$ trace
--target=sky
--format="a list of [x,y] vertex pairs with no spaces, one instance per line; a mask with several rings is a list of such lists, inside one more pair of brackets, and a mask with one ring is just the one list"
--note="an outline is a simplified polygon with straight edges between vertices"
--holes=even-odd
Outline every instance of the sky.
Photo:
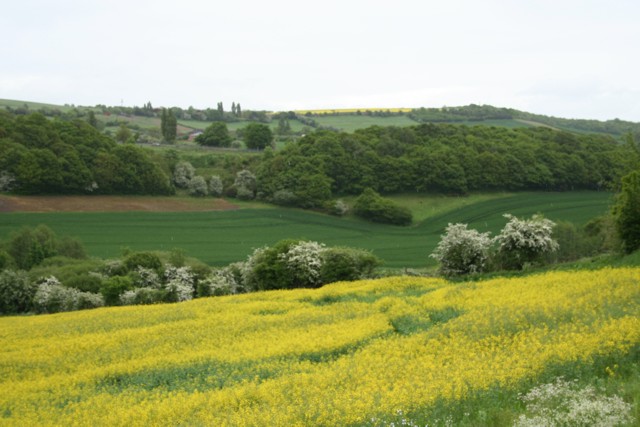
[[0,19],[0,98],[59,104],[140,106],[150,101],[154,107],[213,108],[221,101],[227,111],[235,101],[244,109],[278,111],[302,109],[432,107],[485,104],[562,117],[606,120],[615,118],[640,122],[640,3],[636,0],[393,0],[328,0],[309,2],[282,0],[244,1],[88,0],[22,0],[3,3]]

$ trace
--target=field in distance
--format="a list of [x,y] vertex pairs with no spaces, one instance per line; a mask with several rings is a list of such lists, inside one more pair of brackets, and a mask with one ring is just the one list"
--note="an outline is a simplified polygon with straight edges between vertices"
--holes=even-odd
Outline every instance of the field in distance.
[[[400,227],[370,223],[351,217],[338,218],[314,212],[255,204],[238,204],[241,209],[234,210],[194,209],[168,211],[92,212],[46,212],[42,213],[6,212],[1,214],[0,239],[6,239],[9,234],[23,226],[48,225],[58,234],[78,237],[84,244],[91,256],[106,258],[118,256],[125,247],[135,250],[170,250],[178,248],[210,265],[219,266],[246,259],[253,249],[288,238],[316,240],[331,246],[348,246],[368,249],[385,261],[385,268],[418,268],[436,264],[429,256],[448,223],[466,223],[481,231],[499,232],[506,222],[503,214],[510,213],[524,218],[540,212],[554,221],[569,221],[579,225],[608,211],[612,194],[604,192],[568,192],[563,193],[501,193],[477,195],[466,197],[418,196],[412,195],[396,196],[395,200],[412,209],[417,222],[411,227]],[[211,203],[216,206],[214,199],[192,199],[195,207],[200,203]],[[154,199],[131,197],[133,201],[140,199]],[[86,196],[87,204],[93,198]]]

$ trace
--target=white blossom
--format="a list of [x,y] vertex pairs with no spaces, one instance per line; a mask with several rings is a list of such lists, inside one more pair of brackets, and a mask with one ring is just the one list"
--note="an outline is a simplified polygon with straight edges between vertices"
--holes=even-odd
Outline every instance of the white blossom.
[[303,241],[293,246],[285,253],[279,255],[279,258],[284,261],[287,267],[294,275],[296,279],[304,284],[316,285],[320,284],[320,275],[323,262],[322,253],[325,249],[325,245],[312,241]]
[[634,421],[631,411],[632,406],[617,396],[607,396],[600,394],[592,385],[582,388],[575,382],[570,382],[558,377],[555,382],[538,386],[519,398],[526,404],[527,414],[520,415],[514,424],[515,427],[554,426],[558,425],[567,426],[589,426],[612,427],[629,424]]
[[476,230],[471,230],[467,229],[467,224],[453,224],[449,223],[436,248],[430,257],[434,258],[441,263],[441,272],[445,275],[457,275],[484,271],[489,256],[489,252],[492,242],[488,233],[480,233]]

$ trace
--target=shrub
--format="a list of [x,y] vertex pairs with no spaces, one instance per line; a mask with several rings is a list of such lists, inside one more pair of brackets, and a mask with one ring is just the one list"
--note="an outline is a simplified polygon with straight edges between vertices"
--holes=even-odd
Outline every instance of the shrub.
[[162,268],[162,264],[160,258],[156,255],[152,253],[148,252],[135,252],[127,256],[124,261],[124,265],[127,271],[134,271],[139,267],[143,267],[148,269],[152,269],[158,271]]
[[329,213],[333,215],[339,216],[343,216],[347,214],[349,210],[349,209],[348,205],[343,201],[341,200],[337,200],[329,205]]
[[188,183],[188,190],[190,195],[200,197],[206,196],[208,193],[208,187],[205,179],[201,176],[196,176]]
[[410,225],[412,222],[412,215],[410,210],[404,207],[399,206],[390,200],[382,197],[372,189],[368,188],[356,199],[353,207],[353,211],[355,215],[367,220],[375,222],[397,225]]
[[206,278],[198,282],[197,293],[198,297],[215,296],[230,295],[240,293],[245,290],[241,284],[241,263],[235,263],[215,271]]
[[167,292],[164,290],[148,287],[142,287],[123,292],[120,296],[120,303],[123,305],[133,305],[152,304],[165,301],[167,298]]
[[86,251],[82,243],[77,239],[72,237],[64,236],[58,240],[56,246],[58,255],[76,259],[86,259],[87,257]]
[[224,188],[223,183],[220,177],[218,176],[213,176],[210,178],[209,185],[209,194],[212,196],[216,197],[220,197],[223,193]]
[[190,300],[194,297],[194,291],[195,277],[189,267],[175,267],[171,266],[166,269],[165,273],[166,283],[164,288],[167,292],[167,302],[176,302]]
[[0,314],[10,314],[21,313],[29,311],[31,307],[33,297],[36,291],[36,286],[32,284],[26,272],[22,271],[17,271],[5,270],[0,273]]
[[34,266],[39,264],[46,258],[56,255],[56,235],[51,229],[43,225],[39,225],[34,229],[27,227],[22,228],[19,232],[12,234],[9,244],[9,252],[18,267],[24,270],[29,270]]
[[255,198],[256,182],[256,178],[254,174],[248,170],[245,169],[238,172],[233,185],[236,191],[236,197],[245,200],[249,200]]
[[3,270],[11,267],[15,264],[14,263],[12,256],[7,252],[3,250],[0,250],[0,270]]
[[278,255],[279,259],[283,260],[286,267],[290,272],[294,287],[318,287],[321,283],[321,271],[323,263],[323,259],[322,255],[325,249],[325,245],[310,241],[302,241],[293,245],[285,252]]
[[104,300],[102,295],[88,292],[82,292],[76,289],[63,286],[60,283],[55,277],[51,276],[42,280],[44,281],[39,284],[33,299],[33,303],[36,310],[41,313],[54,313],[58,312],[100,307],[104,306]]
[[242,282],[250,291],[260,290],[285,289],[293,287],[293,278],[291,272],[286,266],[285,261],[279,256],[287,251],[298,242],[294,240],[283,240],[278,242],[272,247],[256,248],[243,265],[242,272]]
[[522,269],[527,264],[539,261],[544,254],[558,250],[558,244],[552,237],[554,222],[539,215],[533,215],[531,219],[527,220],[521,220],[510,214],[503,215],[510,220],[495,239],[499,245],[498,252],[499,260],[504,268]]
[[181,188],[187,188],[190,182],[195,175],[195,169],[189,162],[183,161],[179,161],[176,165],[174,169],[173,177],[173,181],[176,187]]
[[129,290],[132,290],[133,286],[132,281],[129,277],[123,276],[114,276],[103,282],[100,292],[104,298],[105,304],[108,305],[116,305],[120,304],[120,295]]
[[620,193],[617,195],[615,204],[613,210],[617,232],[623,244],[623,249],[625,253],[630,253],[640,248],[640,171],[635,171],[622,178],[622,185]]
[[489,252],[492,242],[489,237],[489,233],[480,233],[476,230],[471,230],[467,229],[467,224],[453,224],[449,223],[444,234],[431,256],[440,262],[440,271],[447,276],[452,276],[480,272],[485,270],[489,256]]
[[85,273],[87,274],[78,275],[65,280],[64,285],[67,287],[74,288],[84,292],[99,293],[102,286],[103,279],[99,274]]
[[272,197],[272,203],[283,206],[295,206],[298,200],[297,196],[291,191],[286,189],[282,189],[275,192]]
[[594,387],[590,386],[580,388],[577,383],[558,378],[554,383],[546,384],[536,387],[520,398],[526,405],[527,414],[521,415],[513,425],[517,427],[552,426],[614,426],[631,424],[634,420],[631,414],[632,406],[617,396],[610,397],[599,393]]
[[323,262],[320,273],[322,283],[331,283],[341,281],[349,281],[367,278],[372,276],[375,268],[382,264],[381,260],[369,252],[364,250],[344,247],[326,248],[322,253]]

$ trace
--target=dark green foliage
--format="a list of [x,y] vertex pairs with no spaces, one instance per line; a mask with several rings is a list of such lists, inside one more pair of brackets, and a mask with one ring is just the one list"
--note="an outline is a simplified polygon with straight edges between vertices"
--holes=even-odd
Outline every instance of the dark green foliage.
[[170,143],[174,143],[176,139],[177,133],[177,120],[175,115],[172,109],[163,109],[161,115],[161,133],[165,141]]
[[617,196],[613,211],[617,231],[620,238],[623,243],[623,248],[626,253],[630,253],[640,248],[640,171],[635,171],[622,178],[622,187],[620,192]]
[[9,253],[4,250],[0,250],[0,270],[3,270],[12,267],[14,263],[14,261],[12,257]]
[[138,267],[142,267],[154,270],[158,273],[162,267],[162,263],[159,257],[153,253],[147,252],[136,252],[128,255],[124,260],[124,265],[128,271],[134,271]]
[[610,136],[575,134],[544,128],[525,128],[511,129],[495,127],[436,124],[429,123],[411,127],[372,127],[355,131],[351,134],[320,130],[307,135],[296,144],[291,144],[263,159],[257,173],[259,190],[268,199],[281,190],[295,191],[294,186],[303,171],[308,175],[322,175],[330,179],[332,194],[360,194],[366,187],[385,193],[414,192],[432,192],[461,195],[471,191],[494,190],[530,190],[561,191],[581,189],[606,190],[629,170],[628,149]]
[[102,287],[103,281],[98,275],[93,275],[85,273],[84,274],[73,276],[66,280],[62,282],[64,286],[77,289],[84,292],[99,293]]
[[369,252],[364,250],[345,247],[333,247],[325,250],[322,255],[323,263],[321,270],[321,279],[322,283],[331,283],[341,281],[352,281],[372,276],[374,269],[383,263],[381,260]]
[[132,280],[128,277],[124,276],[115,276],[110,278],[103,282],[100,291],[104,298],[106,305],[120,305],[120,295],[126,291],[133,289],[133,285]]
[[57,254],[65,257],[79,259],[83,259],[87,258],[86,251],[81,241],[76,238],[71,237],[67,236],[63,236],[57,240],[56,244]]
[[204,146],[227,147],[231,145],[232,140],[225,122],[214,122],[205,129],[203,133],[196,137],[195,141],[199,144]]
[[26,272],[22,271],[17,271],[5,270],[0,273],[0,314],[13,314],[26,312],[30,310],[33,296],[36,290],[35,286],[30,280]]
[[34,229],[25,227],[11,235],[9,243],[9,253],[12,257],[17,267],[24,270],[28,270],[42,262],[46,258],[54,256],[57,252],[56,246],[56,237],[54,232],[49,228],[43,225],[39,225]]
[[262,150],[271,145],[273,140],[273,133],[268,125],[257,123],[250,123],[243,129],[242,134],[245,144],[248,149]]
[[[13,178],[11,185],[13,191],[25,194],[77,194],[97,192],[103,194],[172,194],[173,190],[166,175],[158,165],[152,162],[148,155],[141,149],[130,145],[120,146],[83,120],[64,121],[60,120],[50,121],[37,113],[24,116],[11,117],[3,123],[5,136],[0,142],[0,175],[7,174]],[[130,131],[125,127],[121,138],[129,139]]]
[[368,188],[356,200],[353,207],[353,211],[356,216],[375,222],[399,225],[410,225],[412,221],[412,214],[407,208],[397,205],[390,200],[382,197],[372,189]]
[[253,255],[250,261],[251,272],[245,280],[245,284],[249,289],[255,290],[291,289],[295,287],[294,276],[291,271],[287,269],[285,262],[281,256],[290,250],[298,241],[289,239],[280,241],[271,247],[266,248]]

